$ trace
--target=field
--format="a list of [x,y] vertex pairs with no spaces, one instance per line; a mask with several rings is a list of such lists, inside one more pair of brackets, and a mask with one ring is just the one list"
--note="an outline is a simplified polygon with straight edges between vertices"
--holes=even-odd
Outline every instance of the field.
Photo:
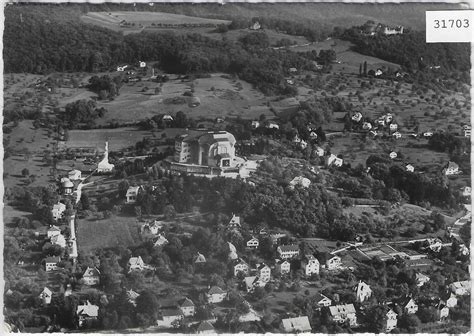
[[116,217],[101,220],[81,219],[77,219],[77,231],[78,247],[81,253],[88,253],[95,249],[100,248],[123,246],[133,246],[139,242],[138,231],[139,227],[138,222],[134,217]]
[[129,33],[140,32],[144,27],[153,28],[160,25],[170,26],[184,27],[188,25],[210,25],[229,24],[231,21],[204,18],[175,14],[159,12],[147,12],[125,11],[115,11],[111,12],[90,12],[80,17],[83,22],[93,24],[116,31],[121,31],[127,34]]

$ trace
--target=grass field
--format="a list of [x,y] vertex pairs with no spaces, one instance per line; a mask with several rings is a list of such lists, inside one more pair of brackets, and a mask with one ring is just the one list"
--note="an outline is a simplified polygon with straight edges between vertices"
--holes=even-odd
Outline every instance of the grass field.
[[87,253],[99,248],[115,247],[120,246],[132,246],[139,243],[138,231],[139,225],[137,220],[132,217],[123,217],[115,216],[111,218],[100,220],[78,219],[77,222],[77,231],[78,247],[81,253]]

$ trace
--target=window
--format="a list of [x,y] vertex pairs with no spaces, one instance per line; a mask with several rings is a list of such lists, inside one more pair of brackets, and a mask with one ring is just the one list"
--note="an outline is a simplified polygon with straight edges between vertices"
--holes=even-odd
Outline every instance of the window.
[[230,161],[229,159],[226,159],[222,160],[222,166],[225,167],[229,167],[230,165]]

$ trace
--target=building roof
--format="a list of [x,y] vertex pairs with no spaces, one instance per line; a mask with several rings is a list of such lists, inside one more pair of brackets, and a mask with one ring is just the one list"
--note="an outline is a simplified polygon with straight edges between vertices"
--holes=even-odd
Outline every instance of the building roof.
[[196,257],[194,261],[196,263],[202,263],[206,262],[206,259],[204,255],[198,252]]
[[65,188],[73,188],[74,186],[74,185],[68,178],[66,181],[65,179],[62,183],[62,186]]
[[52,226],[48,229],[48,232],[55,232],[59,231],[59,232],[61,231],[60,228],[54,225]]
[[53,295],[52,294],[52,292],[48,287],[44,287],[43,292],[42,290],[41,295],[44,294],[48,295],[49,296]]
[[126,293],[128,299],[133,301],[133,300],[137,299],[140,294],[136,292],[131,289],[129,290],[127,290]]
[[335,316],[351,314],[355,314],[356,312],[353,304],[346,304],[344,305],[340,305],[330,306],[329,308],[330,312],[333,317]]
[[193,307],[195,306],[193,302],[188,298],[187,297],[185,298],[180,300],[179,302],[179,306],[182,307]]
[[459,165],[454,162],[450,161],[449,161],[447,165],[447,168],[450,169],[459,169]]
[[294,244],[289,244],[291,245],[283,245],[279,246],[280,251],[283,252],[287,252],[298,251],[299,253],[299,246]]
[[212,286],[207,293],[208,295],[219,294],[226,294],[227,292],[220,288],[221,287],[216,286]]
[[318,302],[319,302],[323,300],[328,300],[332,301],[332,300],[328,298],[328,297],[321,293],[317,293],[314,297],[315,301]]
[[245,283],[247,288],[248,288],[252,287],[255,282],[257,278],[256,276],[248,276],[250,277],[245,277],[244,280]]
[[202,321],[199,325],[196,330],[198,332],[207,332],[205,331],[215,332],[215,330],[211,323],[207,321]]
[[131,266],[141,266],[143,265],[143,261],[141,257],[142,256],[137,256],[139,257],[131,257],[129,260],[130,267]]
[[57,263],[61,261],[61,258],[58,256],[50,256],[52,257],[47,257],[45,260],[46,263]]
[[83,275],[83,277],[90,276],[100,276],[100,271],[95,267],[87,267]]
[[132,196],[137,195],[140,188],[140,186],[130,186],[127,190],[126,196]]
[[284,331],[287,332],[308,332],[312,330],[309,320],[307,316],[301,316],[293,318],[282,319],[282,323]]
[[176,309],[162,309],[161,311],[161,315],[164,316],[182,316],[183,314],[180,310],[175,308]]
[[77,308],[77,315],[85,315],[91,317],[98,317],[98,313],[99,307],[96,305],[91,304],[89,301],[86,301],[86,303],[82,305],[78,305]]

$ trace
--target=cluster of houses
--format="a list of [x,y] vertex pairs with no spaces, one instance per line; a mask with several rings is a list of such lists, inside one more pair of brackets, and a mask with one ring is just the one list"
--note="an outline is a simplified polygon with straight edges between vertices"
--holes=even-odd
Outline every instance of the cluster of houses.
[[380,23],[376,23],[372,21],[368,21],[362,27],[362,31],[360,32],[368,36],[375,36],[378,34],[387,35],[385,36],[396,35],[400,35],[404,33],[404,27],[402,26],[390,27],[384,24]]

